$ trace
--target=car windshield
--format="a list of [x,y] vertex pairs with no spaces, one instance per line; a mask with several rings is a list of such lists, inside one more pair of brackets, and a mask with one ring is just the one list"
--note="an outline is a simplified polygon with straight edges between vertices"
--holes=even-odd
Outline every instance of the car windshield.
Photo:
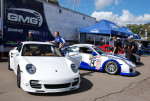
[[103,50],[96,46],[94,46],[93,49],[101,55],[104,54],[106,54]]
[[59,52],[57,48],[51,45],[43,44],[26,44],[23,46],[22,55],[23,56],[46,56],[61,57],[62,56],[60,52]]

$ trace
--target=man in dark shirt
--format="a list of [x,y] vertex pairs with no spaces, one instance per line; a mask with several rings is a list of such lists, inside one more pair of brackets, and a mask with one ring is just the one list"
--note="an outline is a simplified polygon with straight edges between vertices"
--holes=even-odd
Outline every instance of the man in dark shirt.
[[118,42],[118,47],[122,48],[122,46],[121,39],[119,38],[117,38]]
[[26,41],[36,41],[31,32],[29,32],[29,35],[26,39]]
[[2,56],[4,51],[3,45],[3,41],[1,31],[0,33],[0,62],[2,60]]
[[134,43],[132,42],[131,41],[131,37],[128,37],[127,41],[124,47],[124,49],[126,53],[126,58],[129,58],[127,59],[132,60],[132,55],[134,47]]
[[129,37],[127,40],[127,41],[124,47],[125,49],[125,50],[129,48],[133,50],[134,48],[134,44],[135,43],[131,42],[131,38]]
[[118,45],[117,36],[115,36],[113,37],[114,43],[114,49],[112,54],[113,54],[117,55],[118,53]]

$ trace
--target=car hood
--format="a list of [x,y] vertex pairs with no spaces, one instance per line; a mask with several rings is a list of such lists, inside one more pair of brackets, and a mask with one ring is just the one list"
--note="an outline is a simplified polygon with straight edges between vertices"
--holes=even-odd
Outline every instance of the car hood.
[[119,60],[127,59],[122,56],[109,54],[103,54],[101,55],[109,58],[112,59],[121,59]]
[[28,62],[30,64],[34,65],[36,67],[37,71],[38,72],[43,73],[47,74],[45,73],[50,73],[52,74],[57,72],[60,73],[67,73],[71,71],[72,72],[71,68],[70,67],[71,62],[67,59],[64,57],[24,57]]

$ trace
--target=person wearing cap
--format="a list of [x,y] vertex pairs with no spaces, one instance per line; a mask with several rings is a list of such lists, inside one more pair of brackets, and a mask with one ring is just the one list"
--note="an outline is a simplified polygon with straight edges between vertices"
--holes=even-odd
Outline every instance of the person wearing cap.
[[65,44],[66,43],[64,39],[59,35],[59,31],[56,31],[55,34],[55,40],[49,42],[55,43],[55,45],[58,49],[62,50],[61,49]]
[[127,59],[132,60],[132,54],[134,47],[134,45],[131,41],[131,37],[128,37],[127,40],[126,44],[124,45],[124,49],[126,54],[126,58],[129,58]]
[[26,41],[36,41],[32,34],[32,32],[29,32],[28,36],[29,35],[26,39]]
[[114,43],[114,49],[112,54],[118,55],[118,45],[117,36],[115,36],[113,37]]

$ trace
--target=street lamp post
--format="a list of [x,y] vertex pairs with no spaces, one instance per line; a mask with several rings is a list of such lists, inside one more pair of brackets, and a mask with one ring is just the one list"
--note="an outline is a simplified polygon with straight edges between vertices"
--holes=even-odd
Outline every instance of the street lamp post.
[[75,10],[75,0],[74,0],[73,9],[74,12]]

